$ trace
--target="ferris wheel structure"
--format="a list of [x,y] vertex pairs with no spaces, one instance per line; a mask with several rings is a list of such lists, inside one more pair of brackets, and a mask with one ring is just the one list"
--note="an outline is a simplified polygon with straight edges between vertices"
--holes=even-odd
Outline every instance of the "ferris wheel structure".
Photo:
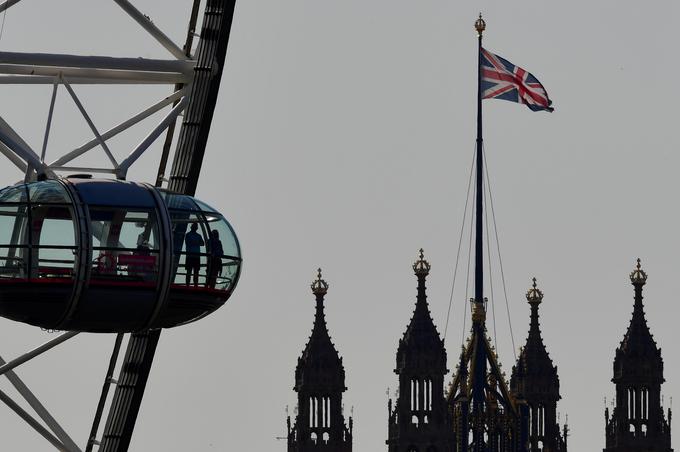
[[[116,452],[128,450],[162,329],[199,320],[224,304],[237,286],[241,263],[240,247],[233,229],[219,212],[194,198],[219,90],[235,8],[235,0],[193,0],[184,45],[180,45],[128,0],[111,0],[168,53],[167,59],[0,51],[0,85],[39,85],[52,87],[41,148],[35,148],[10,124],[0,107],[0,152],[22,173],[22,181],[0,191],[0,218],[7,244],[0,240],[0,316],[60,332],[54,339],[9,361],[0,358],[0,375],[6,376],[33,411],[29,412],[1,390],[0,400],[58,450]],[[116,337],[88,438],[81,445],[64,430],[39,399],[14,372],[17,367],[83,332],[108,333]],[[93,88],[116,85],[169,86],[168,94],[106,130],[99,128],[79,90],[86,85]],[[49,146],[59,91],[67,94],[91,132],[91,138],[59,152]],[[152,147],[162,145],[156,174],[148,178],[152,183],[128,181],[129,171]],[[138,144],[119,156],[112,150],[111,141],[134,126],[146,125],[158,115],[161,119],[152,125]],[[50,234],[50,224],[71,231],[66,243]],[[95,165],[77,163],[92,152],[105,156],[104,163]],[[21,1],[7,0],[0,3],[0,15]],[[127,336],[127,350],[120,357]]]

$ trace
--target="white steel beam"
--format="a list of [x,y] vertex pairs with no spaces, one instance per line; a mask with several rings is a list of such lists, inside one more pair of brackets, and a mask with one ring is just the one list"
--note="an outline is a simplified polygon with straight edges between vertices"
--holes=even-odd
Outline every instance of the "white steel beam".
[[192,60],[166,60],[122,57],[88,56],[61,54],[28,53],[14,52],[0,52],[0,63],[7,65],[45,66],[50,67],[92,69],[100,69],[173,73],[180,73],[191,77],[196,62]]
[[[121,84],[128,83],[151,84],[172,84],[187,83],[191,80],[186,74],[175,72],[161,72],[134,70],[124,70],[81,68],[77,68],[54,66],[40,66],[21,64],[6,64],[0,63],[0,74],[19,76],[38,76],[57,77],[62,76],[69,79],[74,78],[79,80],[80,84]],[[16,79],[10,78],[9,80],[16,84]],[[38,79],[43,83],[43,79]]]
[[[59,439],[63,443],[71,450],[78,452],[79,448],[69,435],[63,429],[37,398],[23,382],[15,372],[10,369],[5,375],[11,383],[36,413]],[[0,365],[7,364],[0,356]]]
[[20,158],[9,148],[0,140],[0,152],[12,162],[22,173],[26,173],[28,167],[24,161]]
[[[124,131],[134,125],[150,116],[181,97],[185,94],[185,90],[182,89],[163,99],[155,104],[140,112],[131,118],[123,122],[101,134],[101,136],[105,141]],[[50,167],[63,165],[69,162],[95,147],[100,143],[97,139],[93,139],[61,157],[50,164]]]
[[117,168],[118,164],[107,145],[105,141],[101,136],[98,131],[82,104],[73,90],[66,80],[67,79],[62,78],[65,87],[71,96],[74,102],[78,108],[92,131],[102,147],[104,151],[115,168]]
[[76,173],[86,173],[88,174],[93,173],[97,173],[116,174],[117,169],[107,168],[84,167],[66,166],[51,166],[47,167],[52,171],[58,171]]
[[[112,76],[104,71],[96,71],[95,76],[86,77],[77,75],[89,70],[69,70],[60,73],[52,68],[46,70],[42,67],[34,68],[38,72],[43,71],[52,75],[30,75],[26,74],[12,75],[0,75],[0,84],[5,85],[36,85],[53,84],[55,77],[63,74],[67,77],[71,85],[85,84],[92,85],[176,85],[175,80],[183,79],[185,76],[180,74],[162,73],[132,72],[116,71]],[[18,72],[17,66],[12,66],[7,70]]]
[[177,117],[186,106],[187,102],[187,98],[185,97],[179,102],[141,143],[131,152],[127,158],[120,163],[118,174],[120,178],[124,178],[129,168],[149,147]]
[[33,153],[37,158],[37,153],[34,152],[30,145],[29,146],[18,133],[0,116],[0,129],[4,130],[4,131],[10,138],[21,146],[25,149]]
[[6,148],[25,161],[29,166],[34,168],[40,173],[45,173],[46,168],[43,162],[41,162],[39,157],[20,137],[2,117],[0,117],[0,140]]
[[45,161],[46,150],[53,116],[56,97],[58,86],[58,81],[59,80],[55,79],[50,104],[44,137],[41,153],[41,161]]
[[180,48],[166,35],[157,27],[153,23],[149,17],[143,14],[137,9],[127,0],[112,0],[117,4],[140,25],[167,50],[178,59],[183,60],[188,59],[184,51]]
[[70,331],[64,333],[57,337],[47,342],[24,354],[5,364],[0,366],[0,376],[11,370],[37,356],[45,352],[67,340],[77,335],[80,332],[74,331]]
[[0,390],[0,401],[4,402],[9,407],[35,430],[61,452],[73,452],[62,443],[42,425],[8,396],[7,394]]
[[7,0],[1,4],[0,5],[0,13],[4,12],[6,10],[20,1],[21,0]]

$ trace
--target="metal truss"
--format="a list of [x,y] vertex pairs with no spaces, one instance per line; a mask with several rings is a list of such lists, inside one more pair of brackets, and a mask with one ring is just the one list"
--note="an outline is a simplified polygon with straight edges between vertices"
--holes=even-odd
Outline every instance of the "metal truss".
[[66,332],[36,348],[6,363],[0,356],[0,375],[5,375],[10,382],[29,405],[43,422],[42,423],[25,410],[8,395],[0,389],[0,400],[10,408],[30,426],[60,451],[69,452],[80,452],[81,450],[43,405],[13,370],[17,367],[75,336],[79,332]]
[[[119,179],[125,179],[130,168],[166,130],[173,130],[176,120],[188,104],[195,72],[196,62],[190,54],[190,49],[182,50],[146,16],[127,0],[112,0],[137,23],[174,58],[165,60],[130,57],[86,56],[62,54],[0,52],[0,84],[23,85],[53,85],[42,146],[39,152],[29,146],[7,121],[0,116],[0,152],[6,157],[24,174],[26,180],[53,178],[62,172],[80,172],[110,174]],[[108,130],[99,130],[76,91],[76,85],[168,85],[172,87],[171,94]],[[50,131],[55,110],[55,100],[60,86],[66,91],[92,132],[93,138],[50,161],[46,160]],[[160,121],[126,157],[117,159],[106,142],[168,106],[173,106]],[[95,148],[100,148],[110,163],[110,167],[85,167],[73,165],[72,161]],[[21,0],[8,0],[0,4],[0,13],[17,3]]]
[[[235,0],[205,0],[204,24],[195,58],[191,53],[200,1],[194,0],[185,44],[181,49],[146,16],[127,0],[112,0],[172,56],[168,60],[58,54],[0,52],[0,85],[53,85],[41,149],[33,149],[4,118],[0,115],[0,152],[25,175],[25,181],[58,177],[63,172],[81,172],[112,175],[125,180],[129,169],[161,135],[167,131],[156,179],[157,187],[163,182],[177,117],[181,114],[188,116],[181,128],[168,187],[176,192],[192,194],[196,186],[220,82],[235,4]],[[119,359],[124,334],[117,335],[89,436],[84,451],[121,452],[128,448],[160,335],[160,330],[130,334],[124,358]],[[107,130],[99,129],[78,93],[81,85],[170,85],[170,94]],[[8,362],[0,359],[0,374],[7,377],[36,414],[29,413],[5,393],[0,390],[0,400],[59,451],[76,452],[82,451],[14,372],[16,367],[75,336],[78,332],[65,332],[51,341]],[[92,133],[92,138],[84,143],[78,143],[60,155],[47,157],[57,94],[60,89],[66,91]],[[166,114],[124,158],[115,155],[108,141],[165,108]],[[111,166],[97,168],[79,166],[73,161],[96,149],[106,156]],[[0,13],[17,4],[21,0],[0,0]],[[110,405],[105,427],[100,427],[107,401]],[[120,375],[112,378],[118,363]]]

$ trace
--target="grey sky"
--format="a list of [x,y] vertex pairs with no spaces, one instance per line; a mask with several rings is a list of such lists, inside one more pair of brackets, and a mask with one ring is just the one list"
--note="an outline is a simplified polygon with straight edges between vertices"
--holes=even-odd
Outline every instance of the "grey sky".
[[[647,317],[665,360],[665,399],[680,392],[680,364],[676,354],[680,215],[678,209],[680,146],[673,74],[680,73],[677,50],[680,5],[673,1],[642,2],[603,0],[598,2],[389,0],[251,0],[238,2],[226,68],[197,196],[224,212],[240,236],[245,262],[241,283],[228,305],[200,322],[163,333],[131,448],[135,451],[285,450],[285,407],[294,408],[293,371],[312,326],[314,301],[308,286],[320,265],[330,286],[326,310],[331,335],[344,359],[347,374],[346,415],[354,405],[356,451],[383,451],[387,427],[387,387],[395,388],[394,355],[415,303],[416,282],[410,267],[421,246],[432,266],[427,288],[435,324],[443,331],[475,135],[476,41],[473,23],[481,8],[488,23],[484,46],[534,73],[544,83],[556,107],[555,113],[532,113],[524,106],[498,101],[485,101],[485,138],[517,347],[525,340],[529,310],[523,297],[533,275],[545,293],[541,320],[544,339],[561,377],[560,413],[569,415],[572,450],[596,450],[604,444],[603,398],[613,396],[611,363],[632,311],[633,293],[627,276],[639,256],[650,276],[645,291]],[[25,0],[8,11],[0,50],[168,57],[111,2]],[[87,436],[114,336],[81,335],[18,372],[82,445]],[[0,87],[0,114],[39,149],[48,107],[50,87]],[[104,129],[167,94],[165,88],[122,88],[78,88],[96,123]],[[48,155],[91,139],[90,132],[62,91]],[[190,2],[134,2],[178,42],[183,41]],[[4,450],[31,451],[52,450],[7,409],[0,408]],[[6,360],[52,337],[34,328],[2,320],[0,353]],[[461,342],[464,294],[459,281],[446,342],[450,369]],[[513,357],[503,304],[497,304],[498,346],[505,371],[511,371]],[[131,180],[154,180],[159,147],[129,174]],[[114,141],[114,151],[124,156],[148,130],[143,127]],[[7,163],[0,165],[3,186],[22,177]]]

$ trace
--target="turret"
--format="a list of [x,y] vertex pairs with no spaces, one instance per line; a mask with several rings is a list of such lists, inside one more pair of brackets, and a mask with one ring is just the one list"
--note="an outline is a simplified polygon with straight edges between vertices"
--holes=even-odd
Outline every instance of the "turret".
[[639,258],[636,267],[629,276],[634,289],[634,304],[632,318],[623,339],[616,351],[613,368],[612,382],[616,385],[616,404],[610,417],[607,409],[606,418],[606,445],[605,452],[671,452],[670,409],[666,420],[661,403],[661,384],[665,381],[663,375],[663,359],[645,318],[642,292],[647,280],[647,274],[641,267]]
[[536,278],[533,278],[533,286],[527,291],[526,298],[531,308],[530,326],[526,342],[520,353],[516,363],[513,367],[510,383],[511,391],[515,397],[525,402],[529,417],[529,452],[543,452],[566,451],[566,444],[563,440],[557,420],[557,403],[560,398],[560,385],[557,368],[553,363],[544,344],[540,328],[539,315],[539,308],[543,300],[543,293],[537,286]]
[[426,293],[426,279],[430,270],[430,265],[424,258],[423,250],[421,248],[419,258],[412,266],[418,282],[415,308],[409,324],[398,345],[395,372],[399,377],[399,393],[393,410],[391,399],[389,403],[390,409],[387,445],[390,452],[408,452],[414,447],[418,450],[447,450],[451,448],[453,432],[443,394],[444,376],[448,371],[446,367],[447,356],[444,344],[435,326],[430,313]]
[[349,429],[345,424],[342,408],[342,395],[345,390],[345,372],[342,360],[330,338],[324,314],[324,301],[329,285],[321,278],[321,271],[319,268],[317,278],[310,286],[316,299],[316,310],[312,333],[298,361],[295,373],[295,384],[294,389],[298,394],[298,408],[294,426],[288,421],[288,452],[351,452],[352,444],[352,418],[349,419]]

